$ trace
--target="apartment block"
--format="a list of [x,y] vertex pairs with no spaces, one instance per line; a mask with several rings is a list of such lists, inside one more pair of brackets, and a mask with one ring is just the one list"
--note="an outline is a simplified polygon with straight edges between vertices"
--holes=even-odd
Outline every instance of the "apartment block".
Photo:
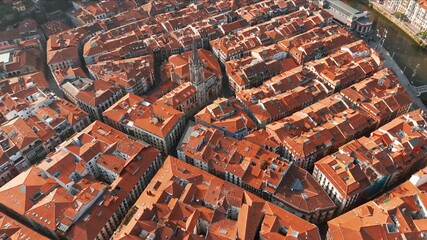
[[356,109],[351,108],[347,101],[343,97],[338,94],[334,94],[295,113],[290,116],[269,124],[266,126],[266,130],[270,135],[270,137],[281,143],[283,149],[280,155],[292,161],[297,165],[307,169],[311,169],[315,161],[335,151],[340,146],[350,140],[368,133],[372,130],[376,123],[361,111]]
[[379,71],[372,76],[341,91],[341,95],[342,95],[353,104],[357,105],[359,108],[364,110],[370,117],[376,120],[377,124],[376,129],[395,118],[409,111],[412,105],[412,99],[395,75],[391,70],[386,68]]
[[15,219],[12,218],[1,212],[0,213],[0,221],[2,225],[0,229],[0,236],[5,239],[23,238],[28,239],[33,239],[48,240],[49,238],[20,223],[20,222]]
[[371,133],[370,137],[362,137],[352,141],[340,147],[338,152],[326,157],[315,163],[315,168],[312,174],[338,206],[338,213],[342,213],[351,209],[372,196],[392,186],[394,186],[412,174],[425,166],[427,160],[426,156],[427,151],[425,142],[427,133],[425,129],[426,123],[426,116],[420,109],[400,116]]
[[195,122],[210,127],[218,129],[224,132],[226,135],[231,136],[237,139],[241,139],[248,134],[256,129],[257,127],[255,123],[249,115],[243,111],[243,107],[239,101],[235,98],[219,98],[195,115]]
[[100,80],[90,81],[91,80],[85,82],[81,85],[74,85],[70,92],[71,97],[75,100],[76,105],[86,112],[90,115],[91,119],[98,120],[102,120],[102,113],[122,97],[123,97],[123,93],[119,87],[111,84],[105,81]]
[[0,200],[0,205],[7,210],[9,215],[39,231],[48,233],[50,239],[108,239],[117,228],[129,209],[138,198],[151,179],[162,164],[162,158],[159,151],[143,142],[131,140],[128,136],[100,122],[96,121],[82,131],[60,145],[55,152],[51,154],[38,165],[32,167],[19,175],[0,188],[0,192],[5,197]]
[[387,193],[328,222],[329,229],[327,235],[327,239],[360,239],[384,237],[389,238],[406,238],[421,239],[426,237],[426,213],[425,206],[427,198],[425,194],[426,186],[425,182],[426,176],[426,171],[424,169],[413,175],[411,179],[391,190]]
[[316,226],[301,219],[239,187],[218,178],[199,169],[172,157],[168,157],[162,167],[133,207],[134,211],[129,217],[130,221],[114,234],[113,239],[128,239],[133,238],[164,239],[172,236],[179,239],[234,239],[238,238],[247,239],[275,239],[282,238],[305,239],[321,239]]
[[185,127],[185,117],[183,113],[167,105],[156,103],[151,104],[142,98],[132,94],[127,94],[109,108],[103,112],[105,122],[119,130],[143,140],[166,154],[172,153],[172,151],[176,146]]
[[121,87],[123,92],[128,93],[132,93],[137,95],[141,95],[147,92],[154,84],[154,64],[152,54],[147,56],[113,61],[114,60],[100,62],[88,66],[90,77],[94,79],[99,79]]
[[244,189],[261,197],[310,222],[317,223],[331,218],[336,208],[335,204],[332,201],[308,172],[291,163],[287,162],[280,158],[278,154],[269,151],[254,143],[244,140],[237,140],[227,136],[221,131],[211,128],[207,128],[200,125],[190,125],[178,149],[178,156],[181,160],[221,178],[237,185]]

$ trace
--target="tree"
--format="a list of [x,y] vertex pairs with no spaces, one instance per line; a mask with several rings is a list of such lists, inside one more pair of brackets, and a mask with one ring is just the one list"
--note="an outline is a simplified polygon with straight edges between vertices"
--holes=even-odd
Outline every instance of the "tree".
[[400,12],[397,12],[393,13],[393,15],[394,16],[400,20],[401,20],[401,21],[406,19],[406,15]]
[[427,37],[427,31],[424,31],[420,32],[416,35],[423,39],[426,39]]

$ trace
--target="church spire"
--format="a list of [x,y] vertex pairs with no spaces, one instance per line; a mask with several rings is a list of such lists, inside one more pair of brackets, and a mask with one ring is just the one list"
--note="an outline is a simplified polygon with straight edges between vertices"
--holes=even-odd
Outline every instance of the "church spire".
[[192,54],[191,61],[195,64],[199,63],[200,62],[200,58],[198,53],[197,44],[196,40],[193,39],[192,46]]
[[200,84],[203,80],[203,64],[198,53],[197,44],[195,40],[193,40],[192,47],[192,55],[190,58],[189,66],[190,68],[190,80],[193,84],[197,85]]

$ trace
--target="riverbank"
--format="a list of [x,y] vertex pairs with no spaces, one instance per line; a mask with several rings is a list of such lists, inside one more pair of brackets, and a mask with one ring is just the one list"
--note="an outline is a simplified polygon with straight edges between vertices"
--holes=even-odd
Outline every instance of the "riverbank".
[[[385,68],[390,68],[395,74],[400,83],[406,90],[412,98],[413,100],[413,108],[419,108],[423,110],[425,112],[427,112],[427,107],[417,95],[412,88],[412,85],[400,67],[395,61],[388,51],[383,47],[382,46],[379,50],[380,54],[384,57],[384,64],[383,64]],[[369,42],[370,47],[374,48],[376,47],[376,43],[371,42],[370,44]]]
[[387,8],[376,2],[369,2],[369,7],[370,7],[377,12],[386,18],[399,28],[404,32],[420,46],[424,48],[427,48],[427,41],[422,39],[421,38],[417,36],[417,32],[416,32],[405,24],[403,23],[389,12]]

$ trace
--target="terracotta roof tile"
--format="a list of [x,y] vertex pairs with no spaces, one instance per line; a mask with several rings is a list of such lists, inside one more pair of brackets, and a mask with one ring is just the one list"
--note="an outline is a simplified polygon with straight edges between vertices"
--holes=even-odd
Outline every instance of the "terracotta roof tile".
[[[290,229],[286,235],[290,237],[292,235],[297,239],[308,235],[313,239],[320,239],[317,228],[313,225],[247,192],[242,189],[224,181],[172,157],[168,157],[159,171],[136,203],[136,211],[129,223],[113,236],[113,239],[131,238],[140,234],[161,236],[159,231],[163,228],[155,222],[161,222],[170,228],[178,227],[177,235],[185,239],[191,239],[190,234],[198,227],[199,223],[189,225],[184,222],[192,222],[194,215],[199,216],[199,221],[209,222],[207,239],[233,239],[238,236],[244,236],[248,237],[258,235],[253,226],[261,226],[261,236],[278,233],[280,226]],[[232,218],[226,216],[227,211],[232,210],[234,206],[241,210]],[[186,195],[190,190],[195,200],[184,201],[180,195]],[[274,228],[269,228],[269,218],[277,218],[279,222]],[[172,186],[178,190],[173,192],[169,190]],[[205,205],[200,204],[203,198]]]

